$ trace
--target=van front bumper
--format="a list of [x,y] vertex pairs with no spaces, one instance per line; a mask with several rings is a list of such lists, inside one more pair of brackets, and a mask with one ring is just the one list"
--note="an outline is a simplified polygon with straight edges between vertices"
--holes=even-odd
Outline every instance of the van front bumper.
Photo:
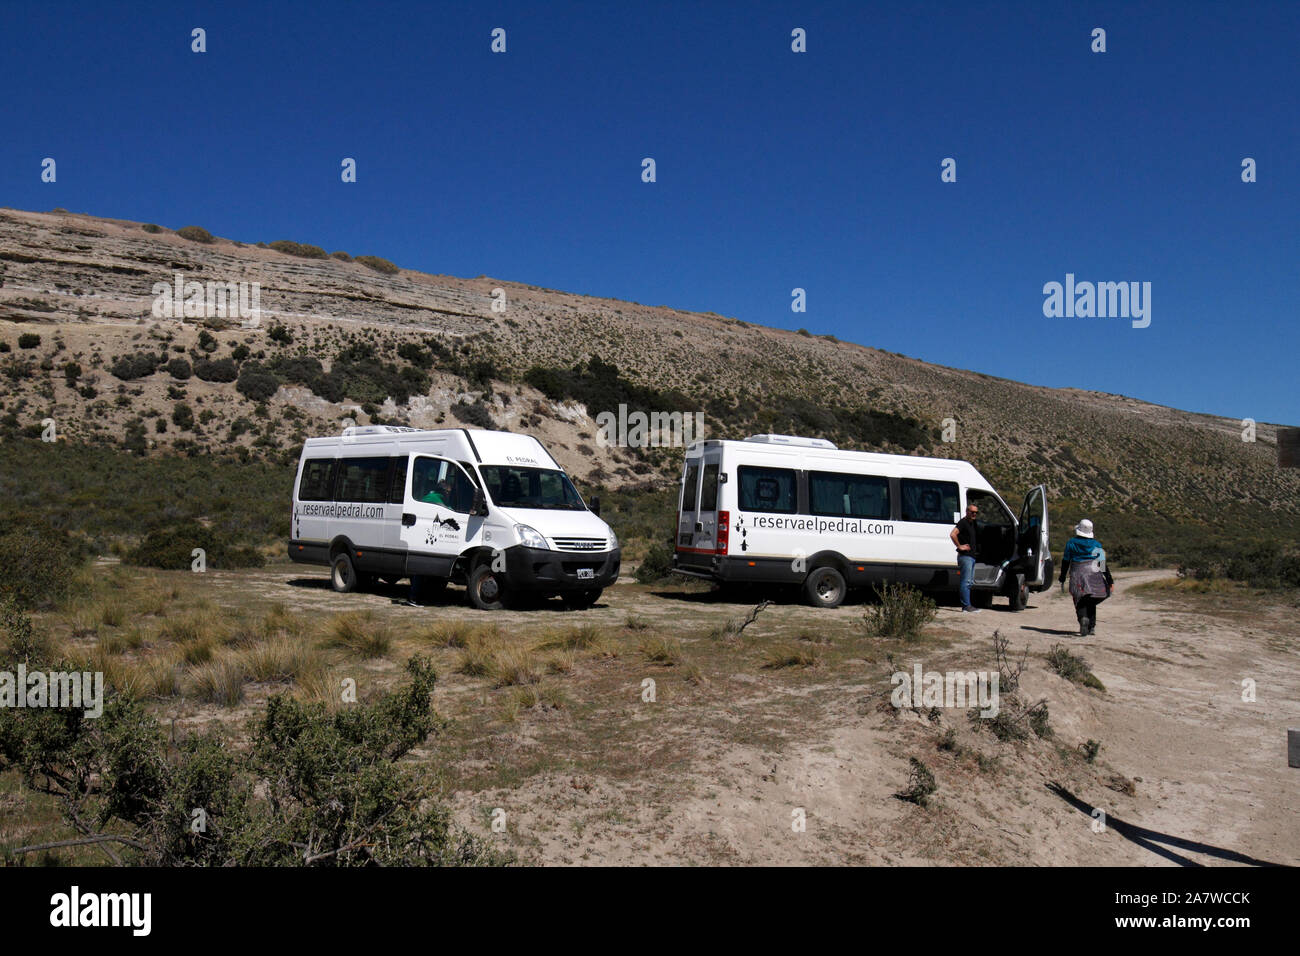
[[614,584],[618,578],[621,562],[621,549],[604,552],[573,552],[515,546],[505,549],[507,579],[511,586],[522,589],[559,592],[607,588]]

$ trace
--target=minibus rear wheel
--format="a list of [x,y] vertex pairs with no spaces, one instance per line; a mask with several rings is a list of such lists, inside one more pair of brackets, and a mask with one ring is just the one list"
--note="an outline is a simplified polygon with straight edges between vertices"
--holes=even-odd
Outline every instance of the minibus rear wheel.
[[482,562],[471,573],[467,586],[468,595],[472,604],[478,609],[491,611],[502,610],[507,606],[507,594],[504,582],[504,575],[493,571],[490,563]]
[[838,570],[833,567],[826,566],[817,568],[810,572],[804,583],[804,593],[809,603],[816,607],[831,608],[839,606],[846,596],[847,588],[845,580]]
[[1012,611],[1021,611],[1027,606],[1029,591],[1024,574],[1016,574],[1012,584],[1012,589],[1009,594],[1009,606]]
[[346,551],[336,554],[331,565],[331,584],[334,591],[340,593],[349,593],[355,590],[358,583],[358,577],[350,557]]

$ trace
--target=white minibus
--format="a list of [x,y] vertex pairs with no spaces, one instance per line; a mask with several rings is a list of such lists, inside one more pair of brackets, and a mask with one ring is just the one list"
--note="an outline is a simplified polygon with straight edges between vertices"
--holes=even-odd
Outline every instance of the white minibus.
[[824,439],[760,434],[742,441],[705,439],[687,447],[680,496],[673,567],[677,573],[719,581],[801,585],[809,603],[828,608],[841,604],[850,588],[889,582],[907,583],[928,591],[956,591],[959,581],[957,554],[950,533],[970,502],[979,506],[972,604],[989,607],[994,595],[1006,595],[1012,610],[1024,609],[1030,592],[1050,588],[1053,570],[1048,541],[1047,489],[1042,484],[1030,490],[1017,517],[973,465],[966,461],[842,450]]
[[515,599],[558,596],[571,608],[588,608],[618,577],[621,555],[616,535],[598,515],[598,499],[590,510],[563,469],[533,435],[470,429],[420,430],[396,426],[347,427],[340,436],[308,439],[304,444],[293,493],[289,555],[296,562],[329,566],[332,588],[344,593],[379,579],[389,583],[419,575],[427,593],[453,582],[465,584],[472,605],[490,611],[520,602]]

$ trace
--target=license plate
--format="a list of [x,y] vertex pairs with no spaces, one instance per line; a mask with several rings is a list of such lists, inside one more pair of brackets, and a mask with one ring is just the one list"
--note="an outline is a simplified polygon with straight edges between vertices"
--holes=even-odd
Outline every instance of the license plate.
[[594,579],[594,569],[588,568],[578,568],[576,574],[577,578],[581,580],[587,580]]

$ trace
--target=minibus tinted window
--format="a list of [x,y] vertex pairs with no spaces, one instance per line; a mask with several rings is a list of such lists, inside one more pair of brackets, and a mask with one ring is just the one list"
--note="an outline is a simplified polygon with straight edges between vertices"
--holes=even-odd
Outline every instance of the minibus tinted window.
[[299,491],[299,499],[305,501],[324,501],[331,500],[335,465],[335,459],[309,459],[304,466]]
[[683,484],[682,501],[678,510],[685,512],[694,512],[696,507],[699,473],[699,464],[697,460],[687,463]]
[[704,467],[701,491],[700,510],[712,512],[717,510],[718,487],[718,477],[719,467],[717,463],[709,463]]
[[408,456],[399,456],[392,459],[393,465],[390,480],[388,502],[394,504],[402,504],[404,500],[405,486],[408,464]]
[[794,470],[748,466],[742,466],[738,469],[739,483],[739,508],[744,511],[795,513],[797,504],[796,479]]
[[907,521],[953,525],[954,514],[960,510],[957,484],[953,482],[936,481],[904,478],[900,482],[902,520]]
[[811,472],[809,480],[810,512],[816,515],[884,519],[890,519],[889,480],[883,477],[819,472]]
[[335,500],[353,502],[382,503],[387,499],[389,460],[386,456],[379,458],[358,458],[340,459],[339,476]]
[[411,497],[417,501],[442,505],[458,513],[468,514],[472,507],[474,494],[474,485],[461,469],[451,461],[421,456],[416,459],[412,476]]
[[480,471],[492,501],[503,507],[552,510],[586,510],[578,493],[567,476],[559,470],[517,466],[481,465]]

